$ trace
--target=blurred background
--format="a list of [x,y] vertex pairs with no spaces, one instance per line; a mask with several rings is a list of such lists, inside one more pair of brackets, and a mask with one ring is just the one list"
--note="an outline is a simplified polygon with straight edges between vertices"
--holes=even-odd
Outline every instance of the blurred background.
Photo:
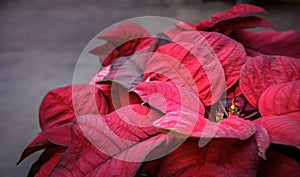
[[96,34],[109,26],[126,19],[141,16],[161,16],[196,23],[218,12],[225,11],[237,3],[249,2],[258,4],[266,9],[270,13],[264,16],[275,24],[279,31],[294,29],[300,31],[300,0],[280,1],[244,0],[152,0],[57,0],[0,0],[0,80],[1,84],[0,91],[0,177],[17,177],[26,176],[31,165],[39,155],[39,152],[26,159],[19,166],[15,165],[22,151],[40,130],[38,122],[38,109],[43,96],[51,89],[71,84],[76,63],[83,49]]

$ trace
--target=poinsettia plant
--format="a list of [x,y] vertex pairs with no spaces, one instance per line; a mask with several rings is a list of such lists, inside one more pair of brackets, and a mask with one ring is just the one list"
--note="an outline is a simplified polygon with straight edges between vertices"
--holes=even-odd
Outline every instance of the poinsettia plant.
[[20,161],[37,151],[44,150],[29,172],[28,176],[198,176],[231,177],[259,176],[263,177],[280,176],[300,176],[299,154],[300,140],[300,33],[292,30],[284,32],[272,30],[253,32],[246,29],[257,27],[273,27],[272,23],[255,15],[259,13],[265,13],[264,9],[252,5],[242,4],[233,7],[227,11],[213,15],[210,19],[202,20],[197,24],[175,21],[175,27],[153,36],[144,27],[132,22],[125,22],[107,31],[98,37],[105,42],[89,52],[98,56],[101,64],[99,73],[91,80],[90,84],[76,84],[52,90],[44,97],[39,110],[39,119],[41,131],[22,153]]

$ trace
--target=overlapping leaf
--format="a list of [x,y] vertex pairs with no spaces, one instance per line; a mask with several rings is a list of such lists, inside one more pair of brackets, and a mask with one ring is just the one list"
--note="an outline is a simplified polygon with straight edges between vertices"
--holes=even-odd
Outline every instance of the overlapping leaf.
[[259,13],[265,13],[265,10],[262,8],[257,6],[246,4],[242,4],[233,7],[227,11],[226,12],[222,12],[214,15],[209,19],[200,21],[197,25],[197,28],[200,30],[210,30],[219,26],[219,28],[226,27],[225,25],[220,25],[221,23],[225,24],[229,22],[235,24],[235,21],[234,21],[236,18],[243,17],[250,14]]
[[[151,125],[151,121],[158,118],[156,113],[145,107],[140,105],[134,105],[130,106],[126,106],[117,111],[105,116],[89,115],[82,116],[74,126],[72,130],[72,143],[62,159],[53,171],[52,176],[84,176],[88,175],[93,176],[97,175],[102,176],[134,176],[134,175],[144,159],[151,150],[160,144],[165,140],[164,136],[159,134],[153,127],[145,126],[145,123]],[[137,126],[136,123],[143,126]],[[73,159],[81,159],[77,161]]]
[[32,141],[25,149],[22,153],[20,158],[18,162],[16,163],[18,164],[27,157],[33,153],[46,148],[46,147],[51,146],[51,144],[46,137],[42,133],[38,133],[34,140],[32,140]]
[[245,17],[237,17],[233,19],[223,21],[218,23],[212,27],[206,30],[209,31],[217,31],[224,34],[228,35],[232,33],[233,31],[238,30],[250,28],[259,27],[274,27],[272,23],[262,18],[253,16],[249,16]]
[[109,73],[103,78],[103,82],[108,80],[112,81],[117,82],[125,87],[129,89],[135,86],[139,83],[141,82],[146,64],[151,54],[146,51],[138,51],[140,52],[136,52],[134,55],[123,57],[121,57],[113,61],[112,65],[111,65]]
[[148,103],[152,106],[164,113],[175,111],[193,112],[194,113],[204,114],[204,107],[202,103],[196,95],[184,87],[176,86],[173,82],[153,81],[145,82],[138,85],[130,91],[139,95],[143,101]]
[[244,30],[238,30],[231,34],[230,36],[238,41],[243,44],[247,51],[247,54],[251,56],[256,56],[265,54],[270,55],[282,55],[291,57],[300,58],[300,48],[299,44],[300,38],[300,33],[296,31],[292,30],[287,31],[283,32],[267,30],[260,32],[252,32]]
[[299,149],[300,149],[300,119],[299,112],[300,111],[281,115],[277,116],[275,115],[269,116],[265,116],[261,118],[254,120],[254,122],[265,128],[268,132],[270,139],[271,143],[288,145],[293,146]]
[[242,67],[241,71],[240,80],[240,86],[243,93],[251,105],[257,108],[258,106],[258,101],[262,93],[271,85],[289,82],[300,79],[300,60],[295,58],[288,57],[282,56],[269,56],[266,55],[262,56],[258,56],[247,60],[246,64]]
[[235,116],[227,118],[219,122],[213,122],[207,119],[202,115],[199,115],[177,111],[173,111],[175,112],[170,112],[165,115],[160,119],[154,122],[154,126],[160,129],[170,131],[188,136],[206,138],[234,138],[243,140],[247,139],[255,133],[257,129],[256,125],[253,122],[236,117]]
[[261,96],[259,100],[259,110],[262,116],[273,115],[278,115],[296,111],[300,111],[300,80],[296,80],[296,81],[289,82],[271,86],[264,91]]
[[[241,140],[221,138],[223,139],[213,139],[207,146],[200,148],[198,145],[198,139],[189,139],[183,144],[173,152],[167,156],[159,160],[159,164],[156,169],[148,170],[155,173],[156,172],[158,177],[169,177],[174,176],[178,177],[193,176],[203,176],[226,177],[230,176],[239,177],[255,177],[257,172],[258,158],[256,155],[258,150],[256,144],[255,139],[252,137],[247,140],[241,141]],[[234,164],[234,168],[231,166]]]
[[[197,39],[192,38],[190,35],[191,33],[194,37],[196,32],[184,32],[179,34],[180,38],[186,37],[190,40],[186,41],[182,41],[181,43],[173,43],[167,44],[159,48],[148,62],[143,80],[155,80],[172,81],[177,85],[183,87],[189,88],[193,92],[197,93],[205,105],[210,105],[214,103],[219,99],[225,88],[224,73],[223,69],[219,61],[213,57],[210,51],[209,45],[199,34]],[[191,43],[194,44],[192,49],[188,48],[188,46],[192,46]]]
[[138,51],[151,46],[155,38],[149,34],[147,30],[137,24],[130,22],[126,22],[112,28],[99,36],[98,38],[108,41],[106,43],[97,47],[89,52],[98,56],[99,57],[101,65],[106,66],[110,65],[116,58],[131,55],[137,51]]
[[79,84],[77,85],[72,85],[52,90],[45,96],[42,102],[39,110],[39,114],[40,126],[43,131],[49,129],[63,125],[67,123],[71,123],[75,120],[77,116],[87,114],[106,114],[108,109],[107,104],[106,106],[106,101],[101,91],[94,87],[90,85],[86,84]]
[[52,146],[54,147],[49,147],[45,149],[45,151],[41,154],[39,158],[32,166],[28,174],[28,177],[46,177],[50,176],[50,174],[59,160],[62,156],[66,149],[66,147],[56,146]]

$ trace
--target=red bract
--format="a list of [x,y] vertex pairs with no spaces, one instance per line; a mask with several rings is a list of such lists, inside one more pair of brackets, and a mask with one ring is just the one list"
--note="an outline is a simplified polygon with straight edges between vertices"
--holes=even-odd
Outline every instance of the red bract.
[[[69,148],[66,152],[64,156],[53,171],[52,176],[97,176],[132,176],[135,174],[144,158],[157,146],[165,140],[151,125],[152,120],[158,119],[158,114],[143,106],[139,105],[133,105],[124,107],[117,111],[104,116],[88,115],[80,117],[77,121],[78,123],[73,126],[72,131],[72,142]],[[140,128],[136,125],[144,126],[144,128]],[[124,119],[128,120],[125,123]],[[79,159],[75,161],[74,159]]]
[[272,26],[271,23],[259,17],[249,16],[255,13],[265,12],[262,8],[245,4],[236,6],[226,12],[220,13],[195,25],[188,22],[175,22],[176,28],[166,30],[155,38],[144,28],[132,22],[123,23],[103,33],[99,38],[107,41],[90,52],[98,55],[101,61],[100,72],[91,80],[90,85],[82,84],[64,87],[50,91],[41,103],[39,117],[42,130],[23,152],[20,161],[38,150],[46,149],[30,169],[29,176],[146,176],[206,176],[223,177],[232,176],[236,177],[273,176],[299,176],[300,170],[299,160],[300,138],[300,84],[299,33],[292,31],[285,32],[267,31],[256,33],[245,31],[241,29],[262,26]]
[[195,114],[176,111],[165,114],[161,119],[154,122],[154,126],[160,129],[171,131],[188,136],[194,137],[207,138],[234,138],[243,140],[247,139],[251,136],[256,132],[256,127],[254,123],[250,121],[244,120],[237,117],[230,117],[218,123],[213,122],[207,119],[205,119],[203,115],[196,116]]
[[258,172],[257,177],[275,177],[273,176],[280,177],[286,177],[286,175],[293,177],[296,177],[300,175],[300,169],[299,162],[287,156],[277,152],[272,152],[272,151],[267,153],[267,160],[260,160],[259,164],[259,168]]
[[219,31],[225,33],[225,34],[234,30],[262,26],[272,26],[272,24],[266,20],[257,17],[249,16],[245,16],[250,14],[259,13],[265,13],[265,10],[259,7],[251,5],[242,4],[233,7],[226,12],[219,13],[214,15],[209,19],[200,21],[196,26],[198,30],[213,31]]
[[110,65],[113,61],[119,57],[131,55],[137,51],[146,48],[150,47],[153,42],[154,38],[149,34],[147,30],[140,26],[134,23],[129,22],[123,23],[116,27],[109,30],[102,34],[97,38],[105,40],[108,42],[103,45],[97,47],[90,52],[94,54],[99,56],[101,64],[104,66]]
[[154,81],[149,82],[145,82],[138,85],[134,88],[131,91],[139,95],[143,101],[148,103],[152,106],[164,113],[167,113],[173,111],[184,111],[196,113],[204,114],[205,110],[203,105],[199,98],[195,94],[184,87],[176,86],[174,83],[170,82]]
[[271,86],[264,91],[259,100],[259,109],[262,116],[273,115],[278,115],[296,111],[300,111],[300,80],[296,80],[296,81],[289,82]]
[[300,111],[292,113],[275,116],[276,115],[271,116],[265,116],[259,119],[254,120],[254,123],[255,122],[261,126],[262,126],[267,130],[270,137],[270,139],[271,143],[288,145],[293,146],[299,149],[300,149],[300,119],[299,115]]
[[262,93],[270,86],[274,84],[278,84],[292,81],[300,79],[300,61],[299,59],[282,56],[269,56],[266,55],[262,56],[258,56],[248,60],[241,70],[240,82],[240,86],[243,93],[251,105],[258,108],[258,101]]
[[258,158],[256,155],[257,153],[257,149],[255,140],[253,137],[244,141],[224,138],[212,140],[207,146],[200,148],[198,145],[198,139],[192,138],[188,140],[169,155],[159,160],[161,165],[156,166],[156,169],[147,168],[150,164],[149,163],[145,166],[154,176],[163,177],[169,177],[174,176],[178,177],[195,176],[202,176],[225,177],[231,176],[238,177],[248,177],[255,176],[257,172]]
[[260,32],[252,32],[244,30],[238,30],[231,34],[230,36],[238,41],[243,44],[246,49],[248,55],[252,56],[265,55],[282,55],[291,57],[300,58],[300,48],[299,44],[300,38],[300,33],[296,31],[292,30],[287,31],[283,32],[275,31],[268,30]]
[[[148,63],[145,71],[144,80],[171,81],[180,86],[185,87],[198,94],[200,98],[204,103],[206,105],[211,105],[217,101],[225,90],[224,71],[219,61],[211,55],[209,45],[202,36],[194,33],[184,32],[182,38],[188,37],[187,41],[178,42],[164,45],[158,49]],[[190,41],[199,48],[191,48]],[[191,41],[191,36],[198,37]]]

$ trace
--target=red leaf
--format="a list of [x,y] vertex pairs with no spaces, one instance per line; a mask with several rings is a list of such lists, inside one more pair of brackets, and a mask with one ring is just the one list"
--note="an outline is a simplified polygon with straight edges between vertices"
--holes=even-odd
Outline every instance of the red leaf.
[[257,172],[258,158],[257,153],[258,151],[254,137],[244,141],[233,139],[227,139],[223,138],[221,139],[213,139],[207,146],[200,148],[197,143],[199,139],[189,139],[177,149],[167,156],[160,160],[160,166],[156,169],[151,169],[158,173],[157,177],[171,177],[202,176],[225,177],[231,176],[238,177],[255,177]]
[[211,32],[201,32],[200,34],[206,39],[209,44],[211,48],[222,65],[224,70],[226,82],[226,90],[227,90],[235,84],[238,80],[239,75],[242,67],[247,60],[246,54],[243,46],[237,42],[226,36],[219,33]]
[[245,65],[241,68],[240,82],[240,86],[243,93],[251,105],[257,108],[258,106],[258,101],[261,95],[268,87],[272,85],[277,84],[288,82],[300,79],[300,60],[293,58],[282,56],[258,56],[251,59],[248,59]]
[[28,176],[41,177],[48,177],[54,168],[57,163],[64,153],[66,149],[66,148],[58,146],[53,147],[47,148],[46,148],[39,158],[32,166],[29,172]]
[[165,30],[164,33],[165,34],[170,38],[173,39],[177,36],[176,35],[184,31],[188,31],[192,30],[192,31],[196,30],[196,26],[188,22],[175,21],[174,24],[176,27],[177,28],[169,29]]
[[[72,85],[52,90],[45,96],[41,104],[39,111],[40,125],[42,130],[44,131],[48,129],[69,123],[71,123],[75,120],[77,116],[87,114],[106,114],[107,112],[106,100],[105,100],[101,91],[94,87],[90,85],[86,84],[79,84],[77,85]],[[97,105],[100,105],[98,110]]]
[[47,136],[47,140],[56,145],[64,146],[66,147],[70,145],[71,141],[70,136],[71,138],[71,129],[72,123],[66,123],[66,124],[55,127],[48,129],[47,129],[43,131],[43,136],[44,134],[46,138]]
[[[224,91],[225,87],[224,76],[224,72],[222,67],[218,60],[213,57],[210,52],[210,46],[202,36],[198,33],[192,32],[183,32],[178,35],[175,40],[178,39],[175,43],[166,44],[158,49],[148,63],[145,71],[144,80],[154,80],[171,81],[179,86],[188,88],[193,92],[198,93],[201,100],[203,101],[205,105],[210,105],[216,102],[220,97]],[[188,41],[180,41],[180,39],[185,39]]]
[[107,76],[109,74],[111,67],[111,65],[109,65],[103,68],[91,79],[90,84],[96,87],[97,87],[97,84],[96,83],[104,80],[105,76]]
[[296,80],[296,81],[289,82],[271,86],[264,91],[261,96],[259,100],[259,109],[260,113],[262,116],[273,115],[278,115],[296,111],[300,111],[300,80]]
[[138,85],[130,91],[139,95],[143,101],[148,103],[152,106],[164,113],[175,111],[179,111],[179,110],[187,112],[199,113],[204,114],[205,110],[204,111],[204,106],[196,95],[183,87],[177,86],[171,82],[156,81],[144,82]]
[[144,28],[137,24],[130,22],[125,22],[115,27],[110,29],[103,34],[102,34],[97,38],[105,40],[113,44],[117,44],[118,45],[125,42],[139,38],[149,37],[150,35],[148,31]]
[[108,110],[105,98],[101,91],[94,87],[90,85],[86,84],[81,84],[79,85],[73,85],[60,88],[52,90],[46,95],[41,104],[39,112],[40,124],[42,131],[47,139],[51,140],[52,143],[57,144],[64,145],[64,146],[69,144],[71,140],[70,133],[71,129],[68,129],[77,116],[87,114],[106,114]]
[[300,40],[300,33],[292,30],[283,32],[266,30],[267,31],[257,32],[257,33],[244,30],[238,30],[240,31],[236,31],[230,36],[235,39],[244,45],[247,50],[248,55],[252,56],[263,55],[261,54],[276,55],[282,55],[291,57],[300,58],[300,46],[298,45]]
[[274,27],[274,25],[270,22],[269,21],[259,17],[252,16],[249,16],[245,17],[237,17],[233,19],[222,21],[216,24],[212,27],[206,30],[211,31],[218,31],[228,35],[229,34],[233,31],[238,30],[250,28],[259,27]]
[[258,119],[254,120],[254,122],[265,128],[268,132],[270,139],[271,143],[288,145],[293,146],[299,149],[300,149],[300,119],[299,114],[300,112],[295,112],[293,113],[285,114],[278,116],[273,115],[271,116],[265,116]]
[[237,18],[238,17],[242,17],[251,14],[257,13],[261,13],[261,12],[265,13],[265,10],[260,7],[248,4],[239,4],[241,5],[237,5],[228,10],[229,11],[219,13],[214,15],[209,19],[200,21],[197,25],[197,28],[200,30],[206,30],[211,28],[218,24],[218,23]]
[[96,87],[100,89],[104,94],[107,101],[107,105],[109,109],[109,113],[124,106],[126,106],[132,104],[140,104],[143,102],[142,101],[139,96],[133,93],[129,93],[129,90],[120,84],[116,82],[110,81],[102,81],[98,83],[97,83]]
[[32,154],[40,150],[44,149],[49,146],[51,145],[51,144],[45,136],[41,133],[39,133],[35,138],[25,149],[22,153],[22,154],[18,162],[16,163],[18,164],[27,157]]
[[296,177],[300,176],[300,165],[297,161],[277,152],[274,152],[271,151],[267,152],[267,160],[264,160],[260,159],[259,164],[259,168],[258,172],[257,177],[284,177],[288,176],[292,177]]
[[100,62],[104,67],[110,65],[115,59],[119,57],[128,56],[133,54],[137,51],[144,49],[148,47],[149,48],[153,44],[154,38],[149,34],[147,30],[137,24],[130,22],[125,22],[115,27],[110,29],[103,34],[102,34],[97,38],[102,39],[108,42],[103,45],[99,46],[90,51],[90,53],[94,54],[99,56]]
[[[149,152],[165,140],[165,136],[153,132],[153,128],[147,128],[130,125],[130,123],[146,123],[141,118],[141,116],[147,120],[151,120],[156,116],[152,114],[148,114],[150,110],[143,108],[141,110],[142,105],[135,105],[131,106],[127,106],[119,110],[110,114],[102,116],[92,115],[87,115],[83,116],[78,119],[78,124],[75,124],[72,130],[72,143],[52,173],[52,176],[130,176],[134,176],[142,162]],[[130,122],[122,121],[123,120],[131,120]],[[117,136],[122,133],[123,137]],[[140,139],[137,143],[136,138]],[[136,114],[141,115],[136,117]],[[106,121],[112,121],[110,123]]]
[[234,138],[238,139],[243,140],[247,139],[255,133],[257,129],[256,125],[253,122],[236,117],[230,117],[223,120],[219,122],[213,122],[203,117],[203,115],[199,115],[177,111],[173,111],[175,112],[170,112],[165,115],[160,119],[154,122],[153,125],[158,128],[164,130],[170,131],[181,134],[187,136],[206,138]]

